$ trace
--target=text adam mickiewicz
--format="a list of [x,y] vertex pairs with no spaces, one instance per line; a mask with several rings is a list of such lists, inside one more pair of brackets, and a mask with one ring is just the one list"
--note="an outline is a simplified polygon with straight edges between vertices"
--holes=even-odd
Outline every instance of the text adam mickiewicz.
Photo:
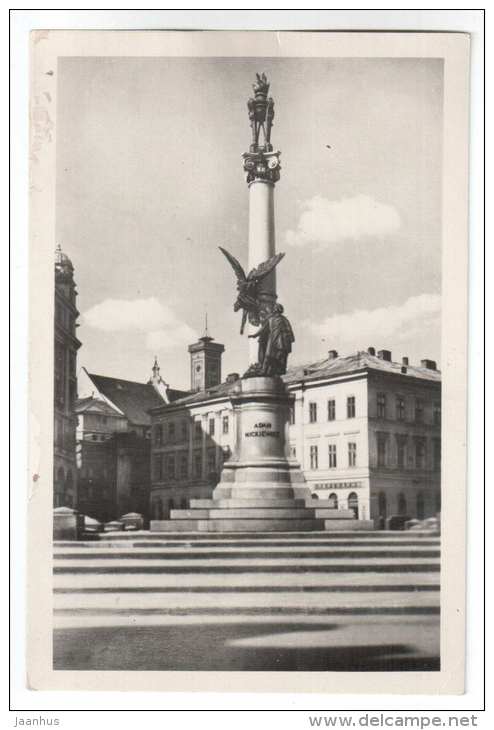
[[245,437],[267,437],[265,436],[278,437],[280,434],[280,432],[271,430],[273,424],[261,422],[254,425],[253,430],[245,433]]

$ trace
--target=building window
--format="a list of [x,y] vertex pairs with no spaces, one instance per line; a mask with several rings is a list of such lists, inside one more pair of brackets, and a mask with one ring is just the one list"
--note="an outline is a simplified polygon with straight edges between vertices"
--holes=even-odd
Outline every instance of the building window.
[[162,459],[161,455],[156,455],[154,458],[154,477],[156,481],[161,481],[163,477],[162,468]]
[[350,467],[354,467],[356,466],[357,444],[354,442],[349,442],[348,445],[348,466]]
[[328,421],[332,421],[335,420],[335,401],[334,399],[330,399],[327,403],[327,415]]
[[210,436],[214,436],[215,432],[215,420],[214,418],[210,418],[209,421],[209,434]]
[[168,425],[168,438],[170,442],[174,442],[175,440],[175,423],[171,421]]
[[405,419],[405,400],[403,396],[396,396],[396,419],[399,421],[404,421]]
[[188,428],[187,421],[183,420],[181,424],[181,437],[184,442],[187,438],[188,432]]
[[440,402],[436,401],[433,404],[433,421],[434,425],[440,426],[441,424],[441,406]]
[[168,455],[167,460],[167,479],[170,480],[174,480],[175,478],[175,456],[173,455]]
[[347,398],[347,418],[354,418],[355,416],[355,398],[354,396],[350,396],[348,397]]
[[318,468],[318,447],[317,445],[314,445],[310,446],[310,469],[313,470],[317,470]]
[[228,416],[224,416],[222,420],[222,428],[223,434],[228,434],[229,432],[229,418]]
[[155,440],[154,438],[155,446],[162,446],[163,440],[163,432],[162,425],[157,425],[154,432]]
[[210,477],[216,474],[216,450],[217,449],[213,448],[208,449],[207,460],[208,476]]
[[397,464],[398,468],[405,468],[406,464],[406,445],[407,437],[402,435],[396,435],[397,443]]
[[386,438],[385,434],[377,434],[377,467],[386,467]]
[[415,465],[417,469],[425,469],[425,439],[417,439],[415,443]]
[[329,507],[332,508],[337,509],[338,507],[338,496],[336,493],[332,493],[328,495]]
[[194,436],[196,440],[198,440],[202,438],[202,425],[201,421],[197,420],[194,423]]
[[200,451],[196,451],[194,455],[194,478],[201,478],[202,476],[202,455]]
[[351,492],[348,496],[348,509],[353,511],[355,519],[358,519],[359,514],[358,503],[358,496],[356,492]]
[[386,495],[382,490],[378,495],[378,513],[380,517],[385,518],[387,515],[387,502]]
[[401,517],[407,514],[407,502],[405,497],[403,493],[398,494],[397,509],[398,513]]
[[424,417],[424,404],[422,399],[418,398],[416,398],[415,403],[415,421],[418,423],[423,423]]
[[381,392],[377,393],[377,418],[386,418],[386,394]]
[[441,468],[441,439],[433,439],[433,466],[434,470],[439,471]]
[[180,455],[180,478],[185,480],[188,476],[188,457],[187,453],[184,453]]
[[329,468],[335,468],[337,467],[337,463],[336,444],[329,444],[328,448],[329,462]]
[[416,501],[416,505],[417,519],[422,520],[424,519],[425,515],[425,503],[424,496],[422,492],[417,493]]
[[309,422],[312,423],[316,423],[317,421],[317,404],[313,402],[309,402]]
[[290,425],[294,425],[295,423],[295,407],[293,403],[290,407],[290,411],[289,418]]

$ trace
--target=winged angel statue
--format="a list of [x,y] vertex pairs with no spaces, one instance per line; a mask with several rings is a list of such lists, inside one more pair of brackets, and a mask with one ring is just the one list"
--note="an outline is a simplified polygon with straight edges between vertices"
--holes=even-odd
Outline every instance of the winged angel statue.
[[230,263],[237,277],[237,289],[238,293],[237,298],[234,304],[234,311],[243,310],[240,334],[243,334],[247,317],[252,325],[257,326],[260,324],[260,311],[259,286],[261,282],[277,265],[284,256],[284,253],[279,253],[269,259],[250,271],[248,275],[246,275],[241,265],[235,257],[222,247],[219,247],[222,252]]

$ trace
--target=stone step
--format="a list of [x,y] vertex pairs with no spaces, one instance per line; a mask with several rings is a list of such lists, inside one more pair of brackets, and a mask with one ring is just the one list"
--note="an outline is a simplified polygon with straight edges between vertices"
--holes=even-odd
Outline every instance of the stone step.
[[384,573],[352,573],[349,577],[341,574],[292,574],[252,573],[247,582],[245,575],[230,575],[227,584],[221,575],[191,574],[185,576],[177,574],[142,574],[137,582],[134,575],[122,573],[117,575],[88,573],[83,576],[67,574],[54,576],[54,593],[172,593],[176,591],[187,593],[257,593],[267,591],[301,593],[322,592],[337,593],[341,591],[356,593],[398,593],[410,591],[439,591],[439,573],[415,573],[412,581],[409,575],[396,574],[391,578]]
[[222,590],[241,590],[250,591],[267,589],[300,591],[309,590],[352,590],[357,592],[382,589],[401,590],[402,586],[412,586],[417,590],[424,589],[439,590],[439,571],[422,573],[416,572],[411,576],[406,572],[396,573],[391,577],[385,573],[365,572],[351,574],[315,572],[306,571],[297,573],[279,573],[265,572],[251,573],[248,577],[244,574],[229,574],[227,583],[221,573],[188,573],[184,575],[177,573],[142,573],[137,579],[135,574],[87,573],[83,575],[67,573],[56,574],[54,578],[55,590],[89,591],[156,591],[181,590],[185,591]]
[[[347,530],[333,534],[324,530],[310,532],[296,531],[278,532],[275,537],[270,531],[251,533],[247,531],[237,532],[233,535],[226,533],[219,533],[207,536],[209,541],[223,542],[231,540],[239,541],[279,540],[292,541],[296,539],[300,541],[339,540],[346,538],[357,539],[356,535],[347,526]],[[148,541],[155,541],[161,539],[168,541],[175,539],[182,541],[205,541],[205,535],[193,530],[186,532],[182,530],[174,532],[169,530],[161,532],[157,529],[153,531],[127,531],[99,534],[99,540],[95,541],[91,540],[88,544],[93,544],[97,542]],[[393,539],[398,541],[405,540],[419,541],[423,540],[440,542],[440,538],[429,531],[377,531],[373,529],[362,530],[363,534],[358,539],[380,540],[384,539],[388,540]],[[76,544],[75,541],[59,541],[55,544],[61,544],[65,543]],[[152,521],[158,526],[162,521]]]
[[216,500],[210,499],[190,499],[190,509],[217,509],[230,508],[234,509],[253,508],[304,508],[307,502],[303,499],[278,499],[274,498],[270,499],[249,499],[220,499]]
[[325,526],[323,520],[311,519],[272,519],[268,518],[264,519],[235,518],[229,519],[174,519],[159,521],[151,521],[151,531],[174,532],[186,531],[201,532],[211,532],[215,533],[222,532],[266,532],[321,531]]
[[74,548],[54,551],[54,560],[101,560],[105,559],[116,560],[180,560],[207,559],[214,560],[219,558],[236,559],[256,558],[267,559],[297,559],[338,558],[342,559],[359,558],[440,558],[440,551],[435,548],[382,547],[378,546],[372,548],[349,546],[333,546],[318,548],[305,546],[301,549],[283,548],[244,548],[240,549],[219,547],[194,549],[195,548],[166,548],[162,549],[134,548],[127,550],[119,548],[103,549]]
[[441,561],[433,559],[361,559],[355,558],[350,561],[333,559],[299,560],[229,560],[155,560],[151,561],[137,560],[57,560],[53,568],[54,575],[71,574],[115,574],[119,573],[138,574],[192,574],[197,573],[224,574],[226,581],[229,574],[274,573],[357,573],[421,573],[432,572],[439,573]]
[[176,509],[170,511],[170,520],[192,519],[229,520],[245,519],[262,520],[277,520],[281,519],[292,520],[313,520],[315,515],[315,509],[301,508],[255,508],[245,507],[240,509],[236,508],[229,508],[202,510],[188,509]]
[[[366,533],[353,532],[349,535],[343,532],[334,533],[315,533],[313,540],[299,539],[298,535],[292,538],[279,534],[260,537],[252,536],[248,539],[240,536],[219,535],[221,536],[207,536],[194,534],[193,538],[185,533],[182,539],[180,535],[172,535],[168,540],[166,536],[144,539],[140,536],[134,539],[107,539],[96,541],[54,541],[54,552],[62,549],[89,550],[132,548],[166,548],[189,547],[193,545],[199,548],[228,548],[232,547],[251,548],[278,547],[288,549],[294,548],[342,547],[370,547],[374,546],[393,547],[440,547],[440,540],[436,538],[424,539],[426,538],[413,539],[412,535],[401,538],[392,535],[388,537],[374,537]],[[379,533],[384,536],[388,533]]]
[[326,530],[334,532],[351,530],[356,532],[361,531],[367,531],[373,528],[373,522],[369,520],[343,519],[339,519],[332,515],[331,515],[330,519],[324,519],[324,525]]
[[178,590],[173,593],[149,593],[142,595],[125,593],[81,594],[55,594],[54,611],[83,610],[88,613],[97,610],[105,610],[137,612],[156,610],[193,610],[218,608],[223,612],[228,609],[242,610],[256,608],[270,611],[281,607],[287,612],[304,609],[308,612],[316,610],[323,612],[332,608],[349,609],[358,609],[407,608],[439,607],[439,594],[435,592],[395,592],[370,593],[364,596],[350,592],[329,593],[325,592],[315,592],[299,594],[291,592],[273,592],[269,591],[253,593],[211,593],[189,594]]

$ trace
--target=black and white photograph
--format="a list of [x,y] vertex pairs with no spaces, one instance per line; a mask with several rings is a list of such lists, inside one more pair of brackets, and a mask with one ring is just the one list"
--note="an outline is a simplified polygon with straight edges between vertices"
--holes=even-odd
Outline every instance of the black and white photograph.
[[[377,692],[391,673],[397,682],[420,681],[423,694],[447,671],[452,693],[462,689],[462,664],[451,674],[443,632],[456,630],[447,615],[454,592],[442,584],[451,573],[444,560],[455,555],[442,538],[453,527],[461,555],[463,534],[461,422],[464,416],[464,286],[462,223],[452,223],[467,203],[446,191],[456,174],[463,185],[463,168],[446,178],[452,139],[463,152],[462,127],[450,132],[456,104],[447,101],[446,78],[462,95],[469,40],[459,34],[426,39],[417,34],[413,43],[376,37],[372,55],[354,36],[343,53],[342,38],[287,38],[289,52],[269,53],[277,34],[253,34],[251,53],[247,34],[149,34],[141,33],[141,53],[110,43],[75,40],[72,52],[42,55],[53,39],[50,30],[32,38],[35,85],[32,90],[31,196],[46,194],[39,177],[48,153],[52,164],[51,228],[42,230],[44,269],[51,277],[50,321],[44,325],[53,349],[44,397],[51,400],[51,471],[44,484],[44,515],[52,550],[50,595],[46,602],[52,678],[128,673],[146,683],[146,673],[227,673],[255,679],[257,672],[299,676],[374,678]],[[444,424],[457,413],[458,432]],[[461,569],[455,595],[462,602]],[[447,67],[450,49],[460,61]],[[329,45],[323,54],[310,41]],[[450,340],[456,316],[458,340]]]

